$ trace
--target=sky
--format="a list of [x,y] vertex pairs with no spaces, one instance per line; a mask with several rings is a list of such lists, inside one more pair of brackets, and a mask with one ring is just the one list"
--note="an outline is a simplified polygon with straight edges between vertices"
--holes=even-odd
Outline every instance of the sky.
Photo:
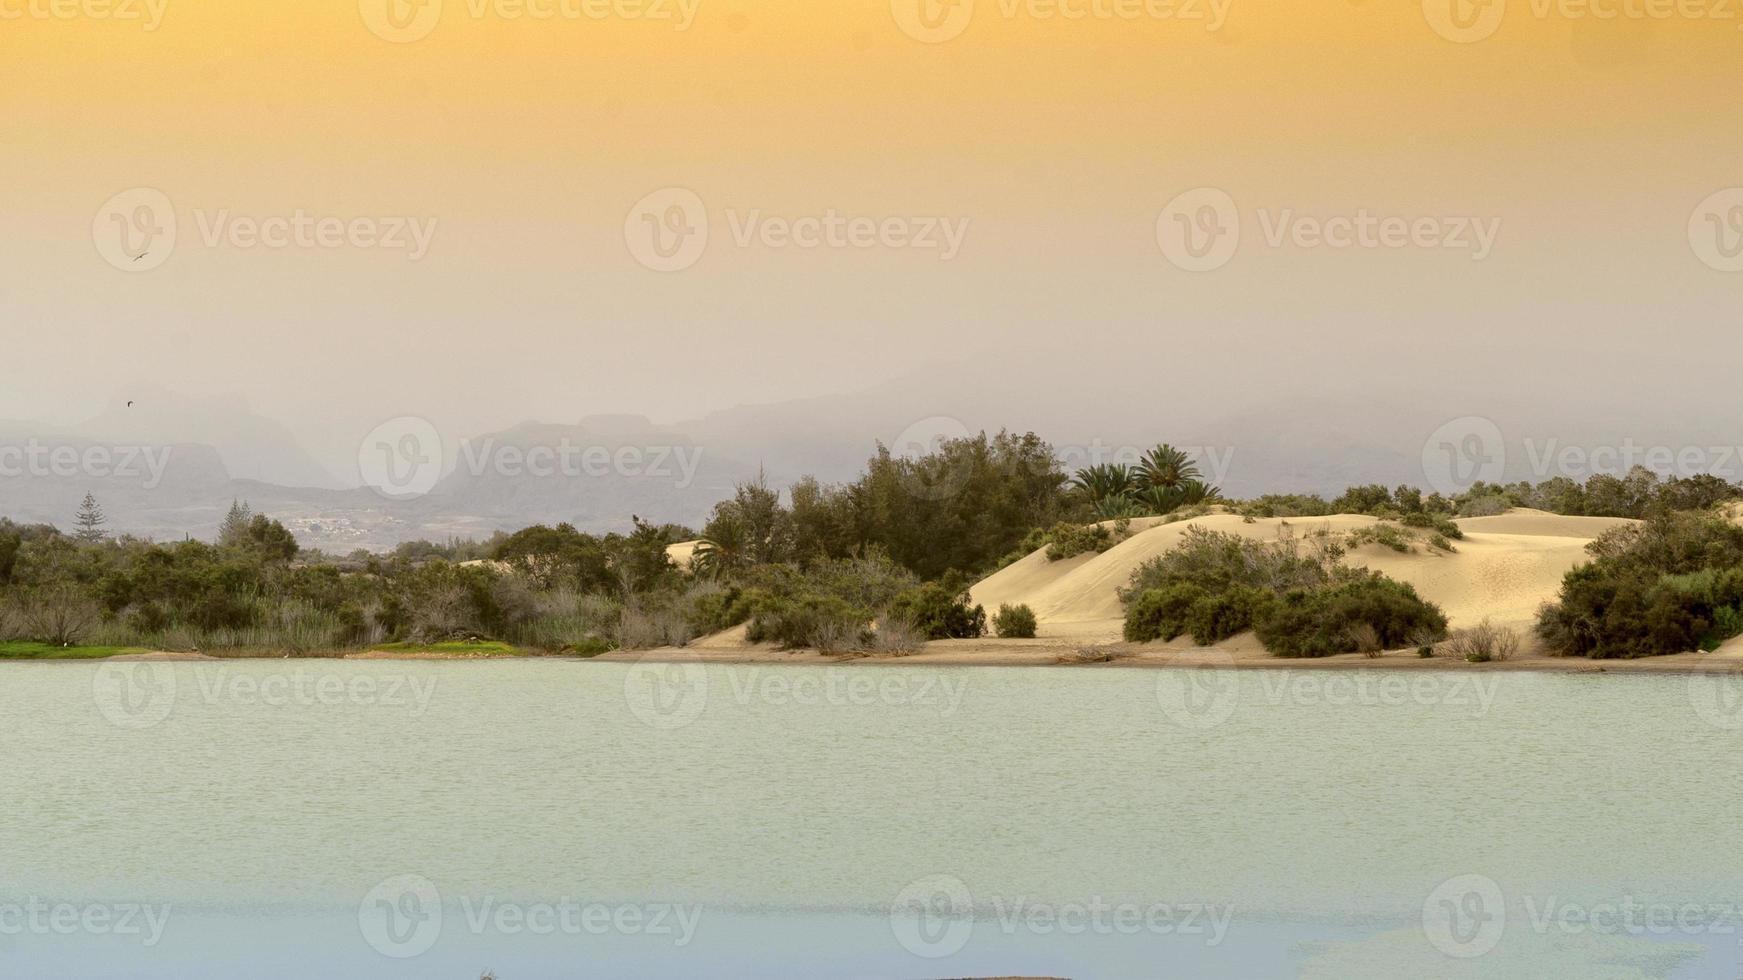
[[1453,0],[1286,3],[1271,0],[377,0],[0,0],[0,339],[12,367],[0,392],[0,419],[77,421],[145,383],[193,394],[236,395],[335,461],[380,420],[412,414],[459,431],[626,412],[674,422],[726,407],[853,390],[952,363],[975,389],[1080,391],[1111,412],[1154,412],[1168,398],[1234,411],[1384,382],[1459,416],[1491,399],[1532,397],[1663,417],[1731,408],[1743,282],[1742,8],[1732,0]]

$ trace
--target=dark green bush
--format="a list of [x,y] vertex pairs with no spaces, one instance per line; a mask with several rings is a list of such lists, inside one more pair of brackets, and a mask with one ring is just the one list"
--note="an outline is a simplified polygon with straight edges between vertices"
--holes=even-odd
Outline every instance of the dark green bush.
[[1271,592],[1250,586],[1235,586],[1227,591],[1213,595],[1208,595],[1195,601],[1187,612],[1186,628],[1197,645],[1207,646],[1236,635],[1251,628],[1254,622],[1275,599]]
[[1176,582],[1165,587],[1146,590],[1130,608],[1125,621],[1124,636],[1127,641],[1140,643],[1158,640],[1170,641],[1185,631],[1188,617],[1193,606],[1211,595],[1204,587],[1190,582]]
[[977,638],[986,634],[987,620],[984,608],[978,605],[970,606],[968,593],[955,590],[942,583],[928,583],[898,595],[889,608],[892,616],[910,623],[928,639]]
[[1253,624],[1258,637],[1268,651],[1283,657],[1320,657],[1357,651],[1351,629],[1361,623],[1372,627],[1384,649],[1399,647],[1424,632],[1437,637],[1445,634],[1446,619],[1438,607],[1421,599],[1412,587],[1363,569],[1342,569],[1332,582],[1322,587],[1290,590],[1264,608]]
[[871,613],[832,596],[808,595],[797,597],[784,597],[762,594],[756,598],[747,637],[752,642],[775,642],[786,648],[814,646],[820,636],[858,635],[869,632]]
[[1539,616],[1536,631],[1554,654],[1606,659],[1664,655],[1713,648],[1743,629],[1743,530],[1725,519],[1702,513],[1663,513],[1642,524],[1615,528],[1587,546],[1595,561],[1571,570],[1564,578],[1558,603],[1546,604]]
[[1037,634],[1037,619],[1030,607],[1023,604],[1014,606],[1002,604],[992,623],[998,638],[1013,639],[1033,639]]

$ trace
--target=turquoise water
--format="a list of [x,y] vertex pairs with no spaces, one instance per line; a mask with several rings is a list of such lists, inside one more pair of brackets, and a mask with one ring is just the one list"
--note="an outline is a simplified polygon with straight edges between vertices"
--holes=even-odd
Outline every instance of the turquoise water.
[[1018,973],[1081,977],[1738,977],[1743,975],[1743,851],[1731,840],[1743,792],[1743,723],[1732,678],[1001,668],[657,666],[566,662],[439,663],[274,661],[212,664],[19,664],[0,671],[0,976],[422,977],[721,976],[936,977]]

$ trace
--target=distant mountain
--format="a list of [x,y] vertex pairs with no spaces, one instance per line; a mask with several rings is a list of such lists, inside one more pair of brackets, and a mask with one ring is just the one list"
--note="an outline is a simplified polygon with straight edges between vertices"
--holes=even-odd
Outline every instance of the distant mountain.
[[[1431,405],[1460,404],[1456,393],[1415,390],[1416,378],[1365,384],[1347,392],[1235,406],[1213,396],[1218,378],[1192,375],[1162,387],[1147,381],[1142,363],[1099,385],[1010,385],[1003,376],[967,364],[931,369],[891,383],[808,399],[736,407],[668,426],[634,415],[593,415],[574,424],[531,422],[458,440],[449,447],[446,472],[428,494],[393,500],[372,490],[340,487],[277,423],[255,416],[239,400],[178,398],[143,388],[133,407],[118,406],[61,432],[30,423],[0,423],[0,515],[68,526],[84,493],[96,493],[115,530],[163,538],[212,536],[233,499],[285,521],[305,545],[338,552],[384,549],[413,538],[479,537],[536,523],[568,522],[593,533],[628,528],[632,516],[699,527],[715,504],[761,470],[779,488],[808,473],[830,483],[852,480],[881,441],[899,451],[940,437],[989,430],[1035,431],[1054,444],[1069,469],[1097,462],[1129,460],[1161,440],[1194,451],[1207,474],[1233,497],[1275,492],[1337,493],[1351,484],[1427,485],[1424,452],[1492,450]],[[1743,478],[1743,450],[1724,458],[1725,420],[1622,419],[1605,413],[1599,393],[1565,395],[1546,412],[1540,392],[1523,391],[1461,410],[1491,420],[1504,448],[1503,479],[1585,478],[1550,457],[1568,447],[1703,447],[1731,480]],[[17,465],[32,446],[40,458],[34,467]],[[129,472],[114,472],[130,452]]]
[[71,428],[76,435],[97,443],[145,445],[196,444],[214,448],[232,477],[284,486],[337,489],[346,485],[320,464],[296,440],[287,427],[254,413],[241,396],[189,397],[147,383],[114,399],[101,413]]

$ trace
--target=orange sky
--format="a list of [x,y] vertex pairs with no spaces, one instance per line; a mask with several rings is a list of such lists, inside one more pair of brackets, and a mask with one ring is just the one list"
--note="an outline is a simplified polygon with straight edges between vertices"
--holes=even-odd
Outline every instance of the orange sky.
[[[0,327],[20,357],[55,358],[86,349],[88,386],[29,379],[0,395],[0,417],[78,413],[142,369],[178,388],[219,384],[244,354],[275,368],[244,386],[260,408],[320,425],[418,411],[464,426],[622,409],[671,418],[741,401],[829,391],[843,381],[818,365],[844,365],[869,382],[911,364],[1010,348],[1042,360],[1091,342],[1298,348],[1302,339],[1372,343],[1375,329],[1446,331],[1501,344],[1573,329],[1605,311],[1699,327],[1739,295],[1739,280],[1693,261],[1685,234],[1691,208],[1715,191],[1743,183],[1743,114],[1736,99],[1743,21],[1578,16],[1540,0],[1511,0],[1491,37],[1460,44],[1437,35],[1420,3],[1223,0],[1227,23],[1152,17],[1101,17],[1117,0],[1070,0],[1082,19],[1051,17],[1052,1],[978,0],[961,35],[930,45],[903,33],[906,0],[658,0],[674,17],[693,4],[693,25],[626,17],[511,17],[518,0],[446,0],[427,37],[391,44],[368,29],[376,0],[163,0],[162,23],[41,16],[52,0],[0,0],[0,139],[7,164]],[[1468,215],[1502,221],[1494,253],[1481,263],[1420,250],[1339,253],[1255,244],[1257,208],[1304,214]],[[902,250],[794,252],[732,245],[725,211],[800,216],[833,210],[864,216],[951,215],[973,222],[961,255],[948,262]],[[440,222],[428,256],[416,261],[370,249],[254,251],[201,244],[194,212],[268,217],[300,210],[339,217],[416,216]],[[1215,273],[1182,273],[1156,247],[1157,212],[1183,190],[1220,187],[1247,213],[1239,257]],[[625,246],[625,214],[643,196],[665,186],[692,189],[715,215],[708,253],[692,269],[663,275],[638,265]],[[116,271],[93,248],[92,216],[112,194],[140,186],[172,199],[182,226],[174,256],[147,275]],[[482,370],[517,373],[526,383],[464,408],[427,397],[433,386],[464,383]],[[147,9],[146,0],[55,0],[67,10]]]

